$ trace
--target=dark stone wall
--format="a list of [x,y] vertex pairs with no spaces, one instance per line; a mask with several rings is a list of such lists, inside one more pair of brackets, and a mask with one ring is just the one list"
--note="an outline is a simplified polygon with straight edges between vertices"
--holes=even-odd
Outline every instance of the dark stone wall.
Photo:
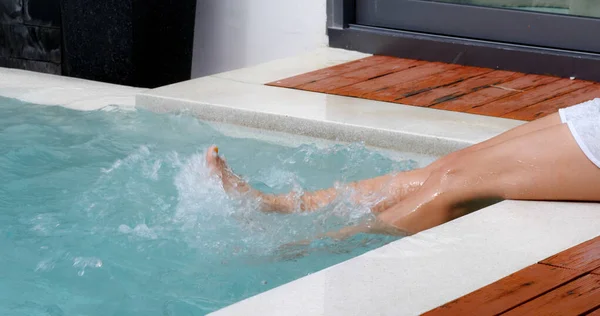
[[0,0],[0,67],[12,67],[120,84],[144,87],[155,87],[190,79],[193,50],[193,35],[195,18],[196,0]]
[[0,0],[0,66],[26,69],[56,74],[61,74],[61,57],[60,0]]
[[62,0],[64,43],[64,74],[68,76],[128,85],[136,85],[135,78],[133,48],[134,39],[132,14],[133,16],[132,4],[130,0]]

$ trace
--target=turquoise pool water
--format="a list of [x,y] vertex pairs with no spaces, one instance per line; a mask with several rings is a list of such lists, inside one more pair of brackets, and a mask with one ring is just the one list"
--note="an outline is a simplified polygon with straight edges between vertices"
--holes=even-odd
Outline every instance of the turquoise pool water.
[[331,186],[336,181],[349,181],[416,167],[415,160],[395,161],[359,145],[319,147],[309,144],[293,148],[250,139],[226,137],[205,123],[185,115],[161,115],[143,111],[125,111],[114,108],[91,112],[79,112],[57,107],[41,106],[0,98],[0,272],[0,315],[202,315],[358,255],[395,239],[391,237],[361,235],[344,242],[320,240],[303,247],[280,247],[285,244],[357,221],[368,214],[368,210],[346,203],[343,199],[326,209],[310,214],[277,215],[260,213],[250,203],[229,199],[216,182],[207,176],[203,158],[203,149],[216,142],[235,171],[244,175],[255,185],[266,191],[281,192],[294,188],[310,190]]

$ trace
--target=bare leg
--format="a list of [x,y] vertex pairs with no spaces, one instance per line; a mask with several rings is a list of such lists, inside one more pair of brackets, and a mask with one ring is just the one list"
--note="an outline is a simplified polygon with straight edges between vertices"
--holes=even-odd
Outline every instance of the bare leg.
[[[339,194],[338,189],[332,188],[311,192],[307,192],[299,196],[295,192],[279,195],[267,194],[254,189],[238,176],[232,172],[225,162],[218,154],[218,149],[213,146],[208,149],[206,156],[207,164],[213,173],[221,179],[225,191],[234,196],[248,195],[259,200],[263,211],[272,212],[290,213],[296,210],[309,211],[321,208],[333,202]],[[388,208],[399,201],[403,196],[419,187],[429,174],[427,169],[418,169],[412,171],[389,174],[348,184],[347,186],[353,193],[351,197],[353,202],[370,204],[374,213]]]
[[[351,183],[347,185],[354,192],[352,198],[353,202],[371,205],[372,212],[378,213],[401,201],[408,194],[420,188],[423,183],[428,179],[431,173],[454,160],[458,160],[465,155],[541,129],[560,124],[560,119],[556,113],[536,121],[524,124],[486,141],[448,155],[424,168],[406,172],[395,173]],[[261,208],[265,211],[288,213],[296,210],[309,211],[321,208],[333,202],[340,192],[333,188],[312,192],[307,192],[300,196],[294,192],[281,195],[274,195],[266,194],[252,188],[238,176],[233,173],[222,158],[218,156],[218,149],[214,146],[208,149],[206,157],[207,164],[215,174],[221,178],[225,190],[230,194],[247,194],[261,201]]]
[[434,171],[420,189],[393,207],[378,215],[378,225],[370,231],[376,232],[383,227],[391,228],[410,233],[415,233],[438,225],[463,215],[470,210],[466,206],[469,202],[492,198],[520,200],[559,200],[582,201],[600,201],[600,169],[587,158],[578,146],[565,123],[527,134],[487,148],[472,152],[444,167]]
[[515,138],[553,126],[561,124],[561,121],[558,112],[540,119],[523,124],[485,141],[468,147],[450,154],[434,162],[432,168],[434,170],[447,163],[468,153],[476,151],[497,145],[511,139]]

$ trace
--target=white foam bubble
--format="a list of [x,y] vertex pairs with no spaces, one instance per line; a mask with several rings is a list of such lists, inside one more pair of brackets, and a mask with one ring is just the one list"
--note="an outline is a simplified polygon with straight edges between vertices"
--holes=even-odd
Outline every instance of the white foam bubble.
[[139,237],[150,239],[156,239],[158,238],[158,234],[156,233],[154,229],[152,229],[145,224],[140,224],[136,225],[133,229],[127,225],[123,224],[118,227],[118,231],[121,233],[126,234],[131,234],[136,236]]
[[79,268],[78,273],[79,276],[83,276],[85,273],[85,269],[88,268],[101,268],[103,264],[103,263],[99,258],[93,257],[75,257],[73,260],[73,267]]
[[112,164],[110,168],[107,169],[103,168],[100,170],[104,173],[110,173],[118,169],[125,164],[125,165],[137,162],[148,156],[150,154],[150,150],[147,146],[143,145],[123,159],[118,159]]
[[54,259],[50,258],[42,260],[38,263],[35,269],[36,272],[44,272],[53,270],[55,266],[55,262]]

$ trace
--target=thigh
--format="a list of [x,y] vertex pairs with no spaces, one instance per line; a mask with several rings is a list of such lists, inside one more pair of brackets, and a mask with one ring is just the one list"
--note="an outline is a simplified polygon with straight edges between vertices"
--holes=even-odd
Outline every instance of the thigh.
[[409,195],[405,199],[381,213],[378,217],[381,221],[403,231],[414,233],[440,224],[465,214],[462,206],[474,201],[501,199],[536,200],[600,201],[600,169],[588,159],[576,142],[565,123],[515,138],[494,146],[470,153],[433,173],[417,191]]
[[[600,170],[584,153],[566,124],[560,124],[515,138],[501,144],[473,153],[456,168],[457,174],[463,177],[464,185],[469,188],[478,196],[487,195],[500,196],[507,199],[600,201]],[[453,188],[457,190],[465,190],[461,188]]]

